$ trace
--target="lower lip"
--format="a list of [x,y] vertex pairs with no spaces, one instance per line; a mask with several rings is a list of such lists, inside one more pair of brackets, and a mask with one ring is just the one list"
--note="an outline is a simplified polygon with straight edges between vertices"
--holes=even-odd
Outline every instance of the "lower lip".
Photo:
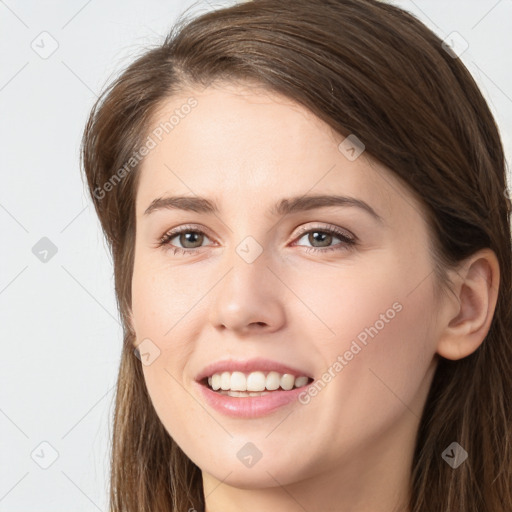
[[307,389],[309,385],[287,391],[272,391],[263,396],[233,397],[219,393],[202,384],[196,382],[204,399],[212,408],[221,413],[232,417],[245,418],[251,418],[260,417],[271,413],[276,410],[293,402],[298,402],[298,396]]

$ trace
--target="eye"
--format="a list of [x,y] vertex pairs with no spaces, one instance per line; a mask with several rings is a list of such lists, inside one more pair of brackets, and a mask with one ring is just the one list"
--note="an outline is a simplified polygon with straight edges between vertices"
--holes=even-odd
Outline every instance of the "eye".
[[[328,227],[302,228],[299,233],[298,241],[308,235],[308,241],[312,244],[321,244],[317,246],[306,247],[306,252],[322,252],[347,250],[352,246],[356,244],[356,239],[335,226],[329,225]],[[185,225],[165,233],[157,242],[157,247],[165,246],[174,254],[183,254],[188,255],[195,254],[202,245],[203,241],[208,238],[205,232],[195,226]],[[176,238],[183,247],[177,247],[170,242]],[[334,246],[329,246],[333,241],[333,239],[337,239],[342,242]]]
[[[312,244],[321,244],[318,246],[306,247],[306,252],[317,252],[340,251],[349,249],[352,246],[356,244],[356,240],[347,233],[334,226],[328,226],[330,227],[303,228],[299,233],[299,240],[303,238],[307,235],[308,242]],[[334,246],[328,246],[336,238],[342,241],[341,243]]]
[[[205,238],[208,238],[203,231],[194,226],[189,226],[185,225],[165,233],[159,240],[157,244],[157,247],[167,246],[174,254],[186,254],[188,255],[196,253],[195,249],[198,249]],[[171,242],[174,238],[178,238],[179,243],[183,245],[183,248],[175,247]],[[192,247],[189,246],[190,243]]]

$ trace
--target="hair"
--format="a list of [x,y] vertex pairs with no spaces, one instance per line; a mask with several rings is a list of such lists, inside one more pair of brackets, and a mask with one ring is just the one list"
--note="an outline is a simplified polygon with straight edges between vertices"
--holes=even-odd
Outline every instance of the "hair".
[[[356,134],[371,157],[387,166],[420,202],[428,220],[436,281],[443,291],[451,289],[447,271],[482,248],[491,248],[499,260],[500,278],[497,303],[489,330],[478,350],[459,360],[439,359],[418,430],[410,481],[410,512],[510,512],[512,508],[512,315],[510,202],[506,184],[506,163],[497,125],[477,85],[461,60],[444,49],[441,39],[410,13],[377,0],[256,0],[208,12],[175,23],[162,44],[146,50],[105,89],[92,108],[83,135],[80,157],[91,197],[113,258],[116,298],[123,325],[124,338],[116,391],[111,450],[110,507],[112,512],[141,512],[205,510],[201,471],[171,438],[156,413],[146,388],[140,361],[134,356],[135,334],[129,321],[135,237],[135,201],[141,161],[128,172],[118,173],[147,138],[156,111],[178,93],[224,81],[257,84],[304,106],[342,135]],[[468,459],[455,470],[442,459],[442,452],[455,440],[468,452]]]

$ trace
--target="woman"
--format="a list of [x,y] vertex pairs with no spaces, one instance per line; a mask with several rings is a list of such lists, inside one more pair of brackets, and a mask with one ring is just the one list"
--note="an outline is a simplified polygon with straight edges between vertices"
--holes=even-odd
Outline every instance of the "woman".
[[176,25],[163,44],[138,59],[108,88],[94,106],[83,137],[82,160],[91,196],[113,255],[116,292],[124,327],[124,342],[117,389],[112,452],[111,511],[218,511],[241,510],[425,512],[430,511],[503,512],[512,510],[511,375],[512,355],[510,202],[507,195],[503,149],[493,117],[469,72],[441,40],[409,13],[376,0],[259,0],[215,11]]

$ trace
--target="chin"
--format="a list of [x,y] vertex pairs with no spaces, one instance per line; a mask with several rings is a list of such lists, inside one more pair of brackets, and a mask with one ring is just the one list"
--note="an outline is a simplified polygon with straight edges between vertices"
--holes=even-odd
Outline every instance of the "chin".
[[297,467],[295,466],[292,473],[289,467],[276,464],[275,456],[271,456],[269,461],[265,462],[261,458],[257,463],[251,467],[247,467],[237,461],[235,463],[231,460],[223,464],[219,462],[212,467],[210,465],[200,466],[203,473],[207,473],[225,484],[242,489],[256,489],[276,487],[283,485],[287,485],[301,480],[301,478],[297,473]]

